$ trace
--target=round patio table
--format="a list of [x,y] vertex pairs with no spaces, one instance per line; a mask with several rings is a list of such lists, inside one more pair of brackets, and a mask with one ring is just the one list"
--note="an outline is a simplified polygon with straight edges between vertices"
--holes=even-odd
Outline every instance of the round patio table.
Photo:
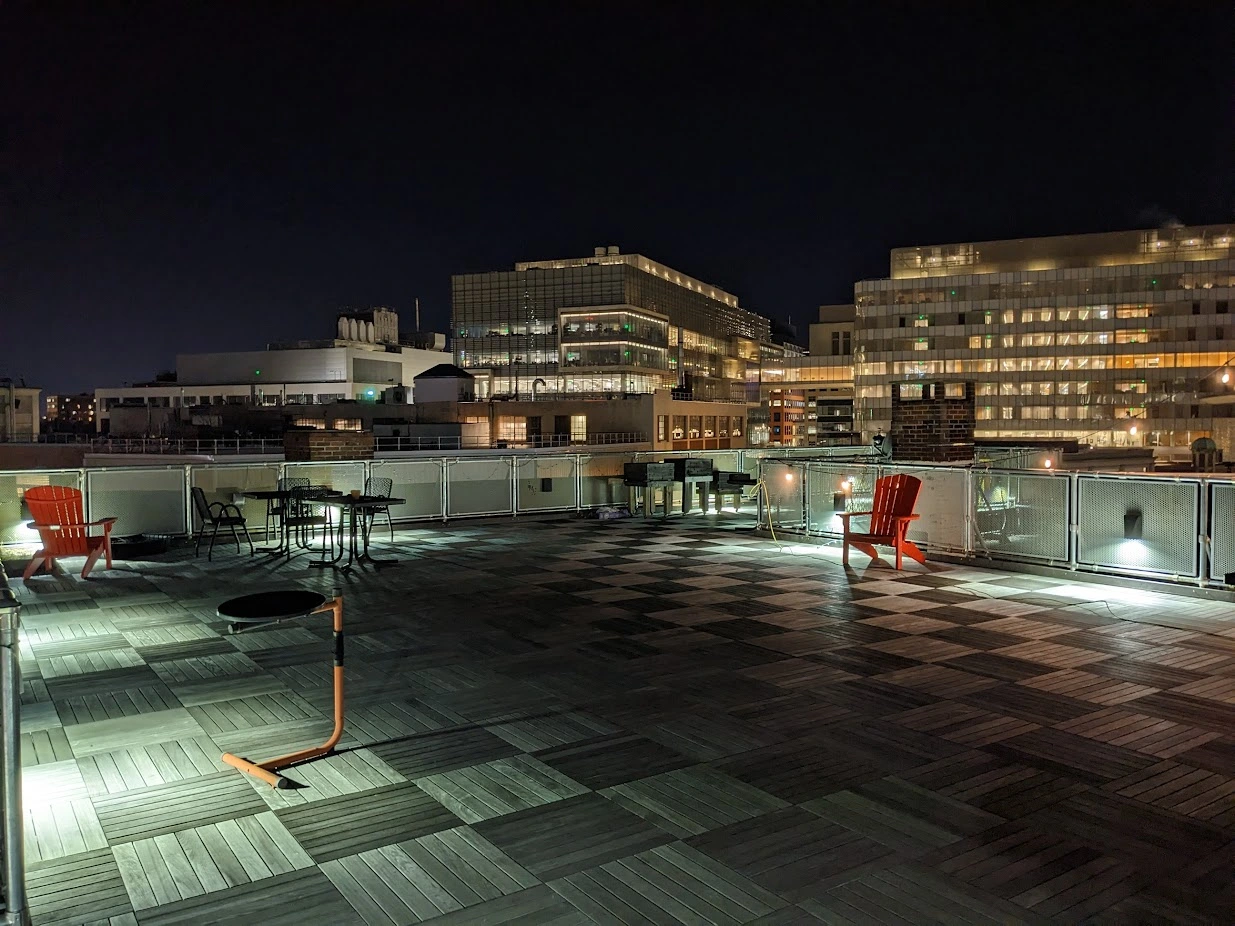
[[308,616],[321,609],[329,599],[321,593],[297,589],[287,589],[262,592],[229,599],[218,606],[217,615],[229,621],[231,632],[236,633],[242,625],[284,621]]
[[333,619],[333,640],[334,644],[333,677],[334,730],[323,745],[258,763],[226,752],[221,758],[224,762],[277,788],[295,787],[291,781],[278,774],[278,770],[328,754],[341,739],[344,723],[344,639],[342,618],[343,600],[337,589],[331,599],[318,592],[300,589],[282,589],[256,593],[227,600],[217,607],[218,616],[228,621],[231,633],[257,629],[260,625],[305,618],[315,614],[331,612]]

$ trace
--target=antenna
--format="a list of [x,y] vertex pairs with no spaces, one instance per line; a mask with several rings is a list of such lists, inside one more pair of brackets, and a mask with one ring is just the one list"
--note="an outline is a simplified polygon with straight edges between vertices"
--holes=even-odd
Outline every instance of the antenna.
[[420,315],[419,300],[417,296],[415,299],[415,329],[418,333],[420,330]]

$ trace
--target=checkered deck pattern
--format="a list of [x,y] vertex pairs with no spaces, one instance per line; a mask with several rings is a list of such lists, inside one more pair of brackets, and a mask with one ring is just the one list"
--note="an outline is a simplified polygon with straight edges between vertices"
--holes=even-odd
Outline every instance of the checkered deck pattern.
[[[486,520],[399,531],[399,567],[342,577],[236,556],[126,564],[82,582],[71,573],[16,585],[24,605],[24,758],[30,890],[35,923],[762,923],[1230,923],[1235,896],[1235,610],[1227,604],[939,563],[898,573],[880,563],[843,571],[836,550],[776,544],[749,531],[750,519],[714,515],[656,521]],[[337,580],[346,598],[348,726],[340,752],[290,773],[304,788],[278,792],[220,763],[223,750],[262,759],[321,741],[330,727],[329,633],[325,617],[230,636],[214,612],[223,598],[288,585],[328,591]]]

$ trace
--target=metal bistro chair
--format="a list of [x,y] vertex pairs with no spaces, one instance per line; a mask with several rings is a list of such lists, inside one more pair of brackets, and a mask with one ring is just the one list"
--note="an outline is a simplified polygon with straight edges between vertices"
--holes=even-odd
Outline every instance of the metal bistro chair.
[[[393,480],[385,477],[374,477],[370,476],[366,480],[363,494],[367,497],[388,499],[392,496]],[[384,514],[387,521],[391,542],[394,540],[392,519],[390,515],[389,506],[381,506],[367,509],[365,529],[366,539],[370,533],[377,514]]]
[[288,533],[287,551],[290,556],[293,542],[302,549],[307,550],[312,548],[314,530],[320,527],[323,532],[323,553],[327,550],[328,544],[332,544],[333,522],[329,506],[312,500],[312,496],[325,494],[329,487],[306,485],[292,488],[288,497],[287,508],[283,516],[283,527]]
[[245,519],[237,505],[220,502],[208,503],[203,489],[195,486],[191,490],[194,506],[200,522],[195,544],[195,556],[199,555],[201,542],[208,528],[212,528],[208,548],[208,560],[212,560],[212,551],[220,529],[225,527],[230,530],[237,547],[237,553],[241,552],[240,536],[236,528],[240,528],[250,547],[251,556],[254,549]]
[[[288,500],[286,495],[276,499],[268,499],[265,520],[265,535],[269,538],[271,522],[279,523],[285,514],[285,508]],[[308,487],[310,483],[309,477],[285,477],[278,480],[277,489],[281,492],[289,492],[294,489]]]

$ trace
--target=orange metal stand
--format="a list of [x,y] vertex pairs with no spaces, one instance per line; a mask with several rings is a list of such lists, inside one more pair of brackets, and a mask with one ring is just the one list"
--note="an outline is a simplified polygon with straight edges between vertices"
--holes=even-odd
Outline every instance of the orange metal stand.
[[223,754],[222,758],[224,762],[277,788],[285,789],[294,787],[294,783],[278,774],[277,771],[331,753],[341,738],[344,727],[344,639],[342,617],[343,599],[337,595],[312,614],[333,612],[334,661],[333,670],[334,716],[335,723],[333,731],[329,738],[320,746],[289,754],[260,763],[255,763],[229,753]]

